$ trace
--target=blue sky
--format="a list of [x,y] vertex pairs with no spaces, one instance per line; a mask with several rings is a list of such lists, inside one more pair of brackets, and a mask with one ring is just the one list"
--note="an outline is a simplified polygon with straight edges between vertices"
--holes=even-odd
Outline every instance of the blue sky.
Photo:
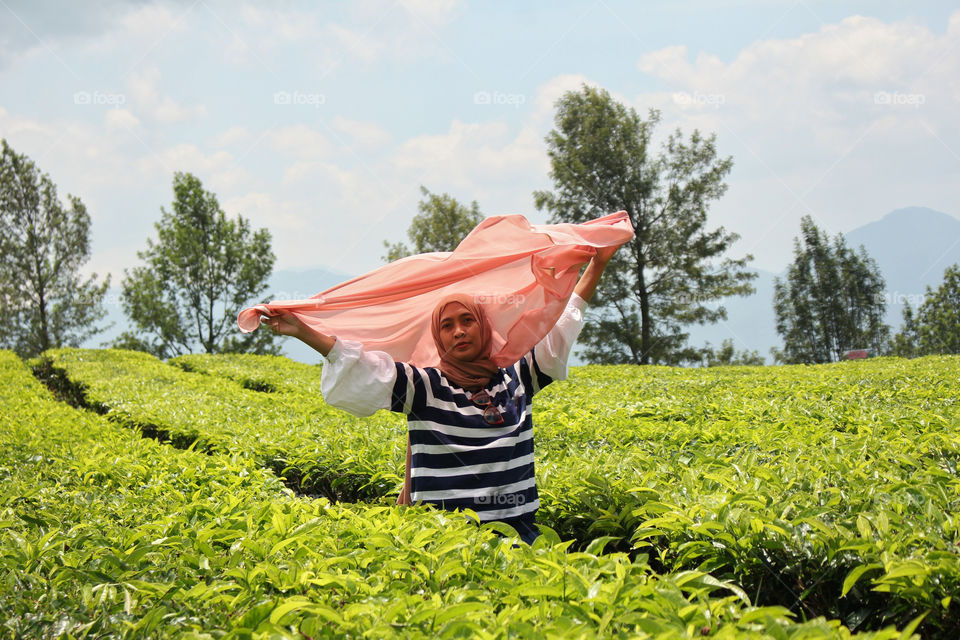
[[927,206],[959,217],[960,187],[960,10],[951,2],[613,2],[475,2],[410,0],[365,2],[248,4],[220,1],[78,3],[0,0],[0,133],[14,149],[31,157],[60,189],[83,199],[93,219],[90,271],[113,274],[114,284],[134,265],[164,207],[169,209],[173,171],[191,171],[216,195],[229,215],[241,214],[273,234],[278,269],[328,268],[355,275],[379,266],[383,240],[403,239],[419,198],[419,185],[479,204],[485,215],[521,213],[537,224],[547,217],[533,208],[532,191],[551,187],[544,137],[551,128],[556,98],[583,83],[600,86],[644,115],[652,107],[662,111],[661,139],[674,128],[716,134],[718,151],[734,160],[727,194],[711,208],[711,223],[742,235],[730,256],[752,253],[755,267],[779,272],[787,263],[801,216],[809,214],[830,233],[846,232],[904,206]]

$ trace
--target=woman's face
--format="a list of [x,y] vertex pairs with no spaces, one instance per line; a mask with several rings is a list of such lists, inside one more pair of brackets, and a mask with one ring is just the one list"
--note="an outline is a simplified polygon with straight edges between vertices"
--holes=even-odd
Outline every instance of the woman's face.
[[472,361],[480,355],[481,343],[481,330],[476,318],[469,310],[460,303],[452,302],[444,307],[440,316],[439,327],[440,331],[439,338],[445,352],[456,359],[463,361]]

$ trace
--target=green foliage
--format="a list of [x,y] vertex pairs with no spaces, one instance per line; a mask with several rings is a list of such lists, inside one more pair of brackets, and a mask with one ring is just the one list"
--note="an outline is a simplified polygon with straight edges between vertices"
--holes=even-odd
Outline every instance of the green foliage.
[[198,350],[208,353],[234,352],[279,353],[273,333],[260,331],[238,337],[235,324],[237,311],[264,293],[275,261],[267,229],[252,230],[248,221],[239,215],[236,220],[226,218],[213,193],[204,190],[199,179],[188,173],[178,172],[173,179],[174,201],[170,212],[163,210],[160,222],[156,223],[157,241],[147,240],[148,249],[137,254],[146,263],[125,272],[122,295],[124,310],[136,327],[136,331],[123,334],[113,346],[146,351],[165,358]]
[[718,366],[743,365],[750,366],[759,366],[765,364],[765,359],[756,351],[744,351],[737,353],[735,347],[733,339],[728,338],[722,341],[721,347],[717,350],[712,349],[708,342],[706,346],[701,353],[701,365],[709,367]]
[[[715,580],[744,592],[753,604],[791,612],[799,619],[831,619],[856,629],[906,628],[917,619],[924,637],[947,639],[960,624],[957,596],[960,580],[960,478],[960,441],[955,430],[960,421],[960,357],[929,357],[910,360],[883,358],[816,366],[679,368],[623,366],[573,368],[570,380],[551,384],[536,398],[534,415],[541,508],[536,518],[579,553],[628,557],[670,580],[692,570],[703,585]],[[193,374],[138,353],[66,350],[47,354],[73,381],[87,385],[84,395],[111,420],[128,426],[155,424],[191,436],[179,444],[219,460],[233,460],[259,466],[284,455],[288,484],[298,469],[324,468],[325,477],[360,478],[359,484],[344,480],[338,499],[375,499],[399,488],[403,456],[403,417],[384,414],[363,421],[322,406],[310,386],[317,368],[261,356],[190,356],[173,361]],[[551,584],[546,576],[506,573],[482,578],[498,585]],[[370,516],[387,522],[397,511],[386,507]],[[518,616],[530,614],[527,600],[515,603]],[[822,637],[825,623],[811,623],[812,637]],[[381,540],[373,523],[364,535]],[[247,384],[276,392],[250,391],[240,386]],[[803,636],[796,624],[785,630]],[[310,416],[298,422],[296,411]]]
[[[295,366],[273,371],[273,377],[220,376],[229,365],[212,368],[203,365],[203,358],[181,357],[175,361],[180,367],[161,362],[152,355],[135,351],[63,349],[44,353],[47,369],[61,373],[82,390],[83,404],[104,413],[109,419],[180,447],[210,452],[240,455],[274,471],[300,493],[325,496],[331,500],[375,499],[393,491],[402,483],[404,456],[404,418],[384,412],[362,420],[325,404],[319,394],[319,369],[305,365],[294,390],[284,393],[264,393],[263,389],[285,389],[280,377],[293,381]],[[269,366],[277,357],[249,355],[241,361]]]
[[63,346],[76,346],[105,329],[95,325],[107,315],[102,303],[109,284],[109,276],[98,284],[96,274],[82,280],[79,268],[89,260],[90,246],[89,235],[90,217],[80,198],[68,195],[69,208],[65,208],[58,198],[55,186],[47,174],[41,174],[33,161],[23,154],[17,154],[3,139],[0,160],[0,273],[0,302],[3,306],[5,320],[0,335],[0,347],[13,349],[22,356],[31,357],[49,348]]
[[402,242],[391,243],[383,241],[388,253],[381,258],[388,263],[411,255],[432,252],[452,252],[463,239],[484,219],[475,200],[467,207],[448,194],[436,195],[421,186],[422,198],[418,204],[419,213],[414,217],[408,230],[408,236],[412,245],[412,249]]
[[541,509],[537,519],[579,541],[613,535],[609,548],[648,554],[658,572],[695,568],[740,585],[759,604],[784,606],[802,616],[822,615],[858,628],[877,628],[892,621],[904,625],[924,613],[924,637],[948,637],[960,622],[956,594],[960,586],[960,522],[953,515],[960,507],[960,441],[954,427],[960,423],[960,359],[924,358],[911,361],[883,359],[807,367],[722,367],[711,369],[587,367],[574,370],[569,381],[551,385],[541,393],[536,421]]
[[[752,607],[742,589],[697,570],[656,576],[646,562],[615,553],[574,552],[549,531],[531,547],[496,536],[492,527],[470,526],[462,516],[432,509],[333,504],[290,497],[270,475],[253,468],[245,458],[176,450],[139,436],[101,417],[57,403],[10,353],[0,353],[0,580],[4,618],[1,637],[239,638],[416,637],[580,637],[851,638],[848,629],[820,618],[795,623],[782,607]],[[902,635],[892,628],[857,638],[893,639]]]
[[776,360],[788,363],[825,363],[839,360],[844,352],[851,349],[870,348],[881,354],[888,352],[889,328],[883,321],[885,305],[883,298],[885,283],[875,262],[861,246],[859,254],[848,248],[842,235],[838,234],[831,243],[826,234],[816,227],[811,217],[805,215],[801,221],[801,238],[794,240],[794,262],[790,265],[785,281],[775,280],[774,306],[777,331],[784,339],[784,350],[774,352]]
[[235,381],[245,388],[256,391],[272,392],[283,391],[307,395],[317,399],[321,397],[320,380],[322,365],[297,362],[281,356],[248,354],[189,354],[170,359],[168,363],[185,370],[227,378]]
[[935,292],[928,286],[924,300],[918,308],[915,317],[909,303],[903,310],[903,326],[894,340],[894,352],[898,355],[909,357],[934,354],[960,354],[960,265],[954,265],[945,269],[943,281]]
[[726,308],[708,304],[727,296],[753,293],[750,281],[757,275],[744,269],[751,256],[737,260],[721,257],[739,237],[720,228],[707,230],[708,203],[721,197],[727,188],[723,180],[732,167],[732,158],[718,158],[714,135],[705,138],[697,130],[686,140],[679,130],[671,134],[655,156],[651,140],[660,119],[659,111],[651,110],[647,120],[612,99],[606,91],[584,86],[579,92],[569,91],[558,100],[555,127],[547,137],[554,191],[538,191],[534,195],[537,208],[551,212],[553,222],[579,223],[624,208],[629,214],[637,236],[614,255],[598,287],[593,308],[600,309],[582,331],[583,356],[595,362],[639,364],[697,362],[700,358],[698,350],[687,345],[683,325],[710,323],[726,318]]

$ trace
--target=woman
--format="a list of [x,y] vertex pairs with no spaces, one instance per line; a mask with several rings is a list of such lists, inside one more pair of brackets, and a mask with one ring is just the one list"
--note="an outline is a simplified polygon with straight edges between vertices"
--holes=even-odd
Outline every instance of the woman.
[[322,370],[321,389],[327,403],[362,417],[383,408],[408,415],[408,437],[405,482],[397,503],[423,502],[447,509],[472,509],[482,522],[499,521],[513,526],[524,541],[530,544],[539,534],[534,521],[539,504],[534,475],[531,399],[546,383],[566,377],[568,354],[582,326],[584,309],[616,247],[599,248],[580,278],[564,312],[550,333],[515,365],[500,369],[490,360],[491,330],[482,306],[468,295],[447,296],[434,308],[431,327],[440,359],[439,367],[416,367],[395,361],[385,352],[364,350],[360,342],[341,340],[310,328],[289,312],[260,319],[276,333],[296,337],[322,354],[329,362]]

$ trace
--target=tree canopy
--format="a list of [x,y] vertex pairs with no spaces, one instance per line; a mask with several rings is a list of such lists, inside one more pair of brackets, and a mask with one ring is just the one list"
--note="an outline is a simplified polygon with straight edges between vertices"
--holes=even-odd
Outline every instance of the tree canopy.
[[227,218],[213,193],[204,190],[200,180],[191,174],[177,172],[173,182],[174,198],[170,212],[161,208],[162,218],[155,226],[158,240],[147,239],[147,250],[137,253],[144,264],[127,271],[122,286],[123,309],[138,330],[123,334],[116,345],[148,351],[164,358],[196,351],[209,353],[232,352],[277,353],[279,349],[271,332],[261,331],[240,335],[236,327],[236,313],[264,293],[275,261],[269,232],[265,229],[254,231],[244,217]]
[[776,318],[776,329],[785,342],[783,350],[773,352],[776,360],[788,363],[824,363],[839,360],[845,351],[853,349],[871,349],[879,353],[887,352],[889,344],[889,328],[883,321],[886,303],[884,299],[885,283],[877,265],[862,246],[857,253],[848,247],[842,235],[838,234],[832,242],[814,223],[809,215],[801,219],[801,236],[794,239],[794,261],[789,267],[785,280],[775,279],[774,309]]
[[401,242],[391,243],[384,241],[387,252],[382,258],[386,263],[411,255],[432,252],[453,251],[460,242],[484,217],[480,212],[477,202],[473,201],[468,208],[448,194],[436,195],[421,185],[422,198],[418,204],[419,213],[415,215],[408,228],[408,235],[412,248]]
[[35,163],[26,156],[16,153],[3,139],[0,163],[0,299],[4,307],[5,321],[0,336],[0,346],[14,350],[22,357],[32,357],[49,348],[79,345],[105,329],[96,325],[107,314],[102,304],[109,284],[109,275],[100,283],[95,273],[83,279],[79,270],[88,261],[90,253],[90,217],[79,197],[67,195],[67,207],[58,198],[55,185],[47,174],[41,174]]
[[757,276],[745,268],[751,256],[735,259],[723,256],[740,236],[706,225],[709,204],[723,195],[733,159],[718,157],[714,135],[704,137],[696,129],[688,138],[676,129],[657,150],[651,142],[661,114],[652,109],[646,119],[611,98],[607,91],[584,86],[578,91],[569,91],[558,100],[554,129],[546,136],[554,190],[534,192],[536,208],[551,212],[551,221],[580,223],[619,210],[627,210],[637,236],[613,256],[599,285],[591,309],[592,320],[585,325],[580,338],[585,358],[604,363],[675,364],[700,361],[700,350],[688,345],[684,325],[714,322],[727,318],[724,306],[710,304],[728,296],[753,293],[750,281]]
[[908,303],[903,310],[904,324],[894,340],[894,353],[906,357],[939,354],[960,354],[960,265],[955,264],[945,269],[942,285],[935,290],[928,286],[924,299],[917,309],[915,314]]

